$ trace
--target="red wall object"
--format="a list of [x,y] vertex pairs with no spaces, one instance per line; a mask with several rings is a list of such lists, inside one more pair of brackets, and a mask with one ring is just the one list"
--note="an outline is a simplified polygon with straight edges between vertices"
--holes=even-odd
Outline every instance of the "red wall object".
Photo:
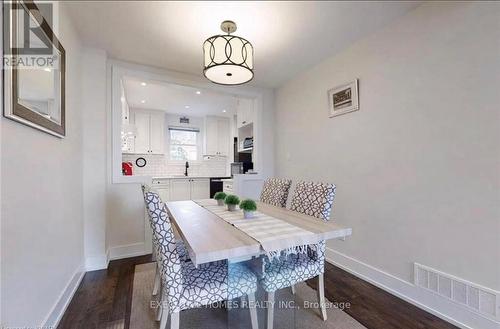
[[133,164],[130,162],[122,162],[122,171],[123,175],[127,176],[131,176],[133,173]]

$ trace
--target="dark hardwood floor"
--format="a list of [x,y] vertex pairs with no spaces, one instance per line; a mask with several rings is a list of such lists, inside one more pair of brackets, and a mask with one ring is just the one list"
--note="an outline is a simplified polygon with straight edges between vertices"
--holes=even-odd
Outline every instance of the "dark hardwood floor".
[[[151,255],[112,261],[107,270],[94,271],[86,273],[58,327],[60,329],[100,329],[129,328],[130,313],[132,293],[132,285],[135,265],[151,262]],[[456,329],[458,328],[398,298],[358,278],[339,268],[327,263],[325,269],[325,294],[329,301],[350,303],[350,307],[343,310],[369,329]],[[308,283],[315,289],[317,280],[312,280]]]

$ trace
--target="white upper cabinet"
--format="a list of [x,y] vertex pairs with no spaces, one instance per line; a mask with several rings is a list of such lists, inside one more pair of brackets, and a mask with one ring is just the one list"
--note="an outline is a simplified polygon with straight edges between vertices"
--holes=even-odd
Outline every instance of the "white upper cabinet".
[[139,110],[133,110],[133,118],[136,129],[135,143],[133,153],[142,154],[164,154],[164,112],[158,112]]
[[156,113],[150,115],[150,153],[155,154],[164,154],[164,113]]
[[216,117],[206,117],[205,122],[205,148],[204,155],[216,155],[218,152],[218,121]]
[[229,148],[231,139],[230,132],[230,123],[228,118],[212,116],[207,116],[205,119],[205,146],[204,155],[210,155],[229,156]]
[[240,99],[238,100],[237,111],[237,128],[240,128],[254,122],[254,101],[251,99]]
[[230,136],[230,124],[229,119],[225,118],[221,118],[217,120],[217,148],[218,154],[224,156],[228,156],[229,154],[229,147],[231,139]]

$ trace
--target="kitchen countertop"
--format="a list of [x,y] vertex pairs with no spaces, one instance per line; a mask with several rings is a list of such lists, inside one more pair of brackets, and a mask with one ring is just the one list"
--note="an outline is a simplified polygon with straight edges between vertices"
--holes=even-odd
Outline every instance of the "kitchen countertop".
[[150,177],[154,180],[167,179],[184,179],[197,178],[201,178],[206,179],[224,177],[220,179],[229,179],[229,176],[216,176],[196,175],[184,176],[178,175],[180,176],[174,175],[170,175],[172,176],[154,176]]

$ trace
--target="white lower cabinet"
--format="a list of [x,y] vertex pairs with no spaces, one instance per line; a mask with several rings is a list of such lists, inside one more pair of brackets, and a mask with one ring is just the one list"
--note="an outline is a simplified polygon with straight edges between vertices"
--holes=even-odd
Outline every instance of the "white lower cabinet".
[[206,199],[210,198],[210,183],[209,179],[192,179],[191,182],[191,199],[195,200],[198,199]]
[[170,200],[170,180],[166,179],[159,179],[157,180],[153,180],[153,187],[158,193],[160,197],[163,201],[167,201]]
[[208,199],[210,195],[210,183],[209,179],[201,178],[185,178],[181,179],[170,179],[170,196],[169,201],[177,201],[199,199]]
[[157,190],[159,195],[162,201],[163,200],[169,200],[170,198],[170,190],[168,186],[162,186],[160,187],[156,187],[156,191]]

